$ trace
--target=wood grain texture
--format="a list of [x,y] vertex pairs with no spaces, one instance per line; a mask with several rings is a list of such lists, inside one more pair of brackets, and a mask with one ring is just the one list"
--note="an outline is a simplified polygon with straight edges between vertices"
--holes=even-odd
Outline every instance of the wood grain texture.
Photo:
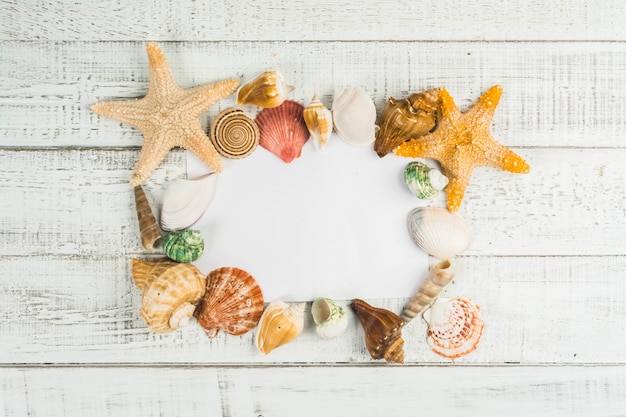
[[512,0],[505,3],[497,0],[480,0],[463,5],[450,1],[423,1],[419,2],[386,0],[338,2],[327,0],[312,3],[275,0],[256,2],[251,0],[219,2],[211,1],[196,1],[173,3],[162,0],[139,1],[108,0],[95,3],[85,0],[69,2],[4,0],[1,7],[2,24],[0,28],[0,40],[107,40],[173,40],[177,41],[236,40],[268,41],[273,40],[480,40],[623,40],[626,36],[626,29],[623,24],[626,7],[621,0],[600,0],[592,3],[563,0],[545,1]]
[[[389,96],[400,97],[429,88],[445,86],[462,109],[468,108],[489,86],[500,83],[504,88],[504,94],[493,121],[492,133],[506,145],[527,147],[625,147],[622,133],[626,128],[626,43],[514,43],[352,42],[208,42],[204,43],[162,43],[178,84],[186,87],[238,76],[243,83],[267,68],[279,68],[296,88],[293,98],[306,103],[316,91],[328,107],[332,105],[333,90],[345,87],[363,87],[373,98],[380,114]],[[89,110],[89,104],[100,100],[142,97],[147,91],[148,73],[144,42],[1,42],[0,47],[0,146],[38,147],[65,146],[137,146],[142,142],[140,133],[128,126],[99,116]],[[209,109],[202,119],[205,124],[221,110],[234,104],[235,97],[231,96]],[[247,107],[251,115],[259,110],[255,107]]]
[[395,367],[377,368],[369,367],[329,368],[325,367],[243,368],[60,368],[43,369],[23,368],[5,368],[0,374],[0,399],[4,398],[4,404],[0,404],[0,413],[7,417],[64,415],[99,416],[133,415],[150,416],[264,416],[268,417],[338,415],[358,416],[435,415],[443,417],[465,415],[524,417],[530,415],[576,417],[608,417],[623,416],[626,408],[626,366],[590,367]]

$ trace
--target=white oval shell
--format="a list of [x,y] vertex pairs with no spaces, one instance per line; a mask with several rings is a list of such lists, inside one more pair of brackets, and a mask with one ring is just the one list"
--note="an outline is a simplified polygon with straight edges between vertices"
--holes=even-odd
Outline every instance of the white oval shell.
[[334,126],[336,131],[342,139],[351,144],[357,146],[364,146],[373,143],[376,138],[376,132],[378,128],[375,124],[376,120],[376,109],[373,101],[370,96],[360,89],[345,89],[335,94],[332,109],[332,114]]
[[334,301],[326,298],[317,298],[312,304],[311,313],[316,324],[316,331],[319,337],[323,339],[331,339],[339,336],[346,331],[348,324],[348,317],[344,308],[335,303]]
[[217,181],[217,174],[211,173],[191,180],[179,178],[171,181],[165,193],[161,212],[160,223],[162,229],[167,231],[184,229],[189,227],[199,220],[208,207],[215,193]]
[[438,207],[420,207],[410,211],[407,218],[407,226],[412,240],[421,248],[428,253],[443,260],[449,259],[463,252],[470,244],[473,238],[473,234],[471,226],[458,215],[450,212],[447,209]]

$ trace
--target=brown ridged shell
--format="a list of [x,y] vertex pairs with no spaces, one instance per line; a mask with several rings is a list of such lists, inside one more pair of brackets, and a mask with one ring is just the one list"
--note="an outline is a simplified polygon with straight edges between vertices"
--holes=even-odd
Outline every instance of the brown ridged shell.
[[294,159],[299,157],[303,146],[309,138],[310,134],[304,121],[303,114],[304,107],[295,101],[287,100],[277,107],[262,110],[255,119],[260,131],[260,146],[275,154],[286,163],[290,163]]
[[210,138],[217,151],[223,156],[232,159],[238,159],[243,158],[251,154],[256,148],[259,142],[260,135],[258,127],[254,120],[247,116],[242,110],[235,108],[227,108],[218,114],[211,125],[211,131]]
[[141,185],[139,185],[134,187],[134,193],[136,209],[137,214],[142,245],[145,249],[149,250],[153,249],[155,244],[161,237],[161,231],[150,206],[149,202]]
[[210,338],[216,337],[220,329],[235,336],[244,334],[256,326],[263,312],[264,302],[263,294],[256,280],[247,272],[241,269],[233,267],[222,267],[213,271],[207,276],[206,293],[195,312],[198,321]]
[[356,298],[350,305],[359,319],[364,330],[366,346],[370,354],[373,359],[384,359],[389,362],[404,363],[403,340],[401,336],[401,329],[405,322],[399,316],[392,312],[385,309],[374,307],[364,301]]
[[382,113],[381,118],[380,128],[374,145],[374,149],[379,157],[383,157],[405,141],[422,136],[430,132],[436,124],[436,119],[439,101],[439,89],[434,89],[411,95],[407,99],[397,100],[392,97],[390,97]]

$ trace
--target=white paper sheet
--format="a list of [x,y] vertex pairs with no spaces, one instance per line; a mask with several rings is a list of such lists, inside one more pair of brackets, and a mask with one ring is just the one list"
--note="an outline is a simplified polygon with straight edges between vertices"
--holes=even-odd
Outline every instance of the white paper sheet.
[[[287,164],[260,146],[249,157],[239,160],[224,160],[224,170],[219,175],[216,194],[206,213],[192,228],[201,230],[205,240],[205,253],[195,264],[205,273],[222,266],[235,266],[250,272],[259,282],[266,300],[309,301],[321,296],[335,299],[405,297],[411,297],[428,271],[428,256],[411,241],[406,226],[406,216],[412,208],[426,204],[413,196],[403,182],[403,171],[409,160],[390,155],[380,159],[370,147],[360,148],[349,145],[333,133],[324,149],[318,150],[310,139],[303,148],[301,157]],[[188,152],[188,178],[195,178],[211,170]]]

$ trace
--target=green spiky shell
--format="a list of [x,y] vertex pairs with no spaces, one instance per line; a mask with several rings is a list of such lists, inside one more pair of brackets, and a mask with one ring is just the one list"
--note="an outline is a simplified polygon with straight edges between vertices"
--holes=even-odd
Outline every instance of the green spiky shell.
[[204,248],[204,241],[200,231],[188,229],[186,230],[172,231],[166,234],[162,240],[162,247],[166,256],[175,261],[183,263],[188,263],[199,259],[203,252]]
[[447,181],[438,187],[433,184],[430,175],[431,168],[425,164],[417,161],[413,161],[407,165],[404,172],[404,179],[407,186],[416,197],[420,199],[428,199],[437,195],[440,191],[446,185]]

